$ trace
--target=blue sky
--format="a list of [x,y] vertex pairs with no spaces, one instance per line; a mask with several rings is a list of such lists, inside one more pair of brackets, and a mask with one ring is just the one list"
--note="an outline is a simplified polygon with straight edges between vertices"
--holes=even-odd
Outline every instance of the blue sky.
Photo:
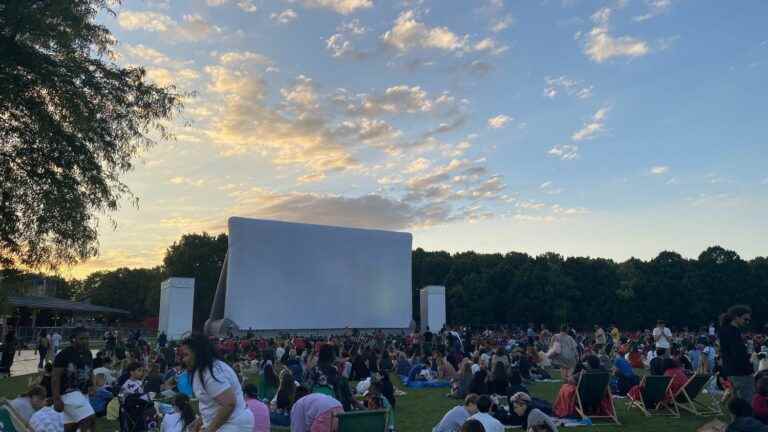
[[185,113],[171,125],[177,140],[162,141],[142,155],[125,181],[140,198],[139,209],[126,204],[114,215],[118,228],[102,223],[100,257],[67,271],[76,277],[98,269],[160,264],[165,248],[187,231],[221,232],[230,215],[411,231],[417,247],[450,250],[554,252],[625,259],[631,256],[650,258],[662,250],[675,250],[691,258],[713,243],[734,249],[746,258],[764,254],[768,228],[768,151],[766,111],[768,64],[768,4],[755,0],[724,2],[684,0],[402,1],[362,0],[149,0],[123,2],[113,15],[99,18],[116,36],[115,62],[146,67],[150,80],[196,93],[187,99]]

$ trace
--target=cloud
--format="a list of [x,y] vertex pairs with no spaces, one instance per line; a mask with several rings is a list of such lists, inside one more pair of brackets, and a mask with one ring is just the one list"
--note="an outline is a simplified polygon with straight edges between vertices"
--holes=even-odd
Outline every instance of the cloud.
[[171,184],[180,185],[186,185],[196,187],[201,187],[205,185],[205,180],[201,179],[196,180],[188,177],[180,176],[175,176],[177,177],[170,178],[169,181]]
[[579,158],[579,148],[577,145],[569,144],[565,144],[563,145],[557,145],[548,151],[549,155],[560,158],[562,160],[574,160]]
[[238,7],[245,12],[250,13],[254,13],[258,11],[258,7],[250,0],[240,0],[237,4]]
[[[648,45],[645,41],[635,38],[627,36],[615,37],[609,33],[609,23],[612,12],[612,8],[605,7],[600,9],[592,15],[592,21],[596,24],[591,30],[586,37],[586,41],[584,45],[584,53],[595,62],[600,63],[615,57],[627,57],[631,58],[640,57],[650,53],[650,49]],[[580,34],[577,34],[578,38],[580,38]]]
[[262,65],[273,65],[273,62],[267,57],[261,54],[248,51],[229,51],[231,52],[217,53],[213,53],[217,57],[220,64],[227,66],[241,63],[250,62]]
[[658,166],[653,166],[649,169],[649,173],[653,175],[661,175],[666,174],[670,171],[670,167],[668,166],[664,166],[660,165]]
[[425,24],[416,20],[413,10],[407,10],[402,12],[395,22],[394,26],[381,36],[382,41],[386,44],[395,48],[401,51],[407,51],[416,47],[441,49],[447,51],[465,50],[468,42],[468,36],[459,36],[452,32],[446,27],[429,27]]
[[494,54],[500,54],[509,48],[504,45],[500,45],[492,38],[486,38],[471,44],[468,35],[459,35],[453,32],[446,27],[431,27],[418,20],[413,10],[407,10],[402,12],[395,21],[393,27],[382,35],[381,39],[384,44],[401,52],[406,52],[416,48],[435,49],[450,52],[462,53],[474,51],[479,52],[488,52]]
[[431,164],[430,160],[423,158],[419,158],[409,164],[405,171],[405,172],[410,174],[423,171],[428,168]]
[[542,183],[539,188],[543,193],[550,195],[555,195],[559,194],[563,192],[563,190],[564,189],[555,187],[552,181],[549,181]]
[[602,107],[592,117],[590,121],[585,123],[581,129],[573,133],[571,137],[573,141],[579,141],[593,139],[605,132],[604,121],[607,114],[610,109],[609,107]]
[[445,92],[435,97],[429,95],[421,86],[396,85],[386,89],[381,93],[353,95],[346,91],[339,91],[334,98],[335,103],[345,110],[347,114],[356,115],[377,116],[386,114],[391,115],[406,113],[429,113],[449,115],[457,112],[460,104],[450,93]]
[[292,192],[288,193],[281,193],[258,188],[254,188],[239,195],[236,204],[230,210],[230,214],[247,217],[281,220],[286,221],[377,229],[397,230],[435,225],[455,220],[459,217],[448,205],[417,205],[377,194],[373,194],[351,197],[328,194]]
[[514,18],[509,14],[499,18],[494,18],[491,20],[490,29],[492,32],[497,33],[501,32],[508,28],[514,24]]
[[307,8],[320,8],[329,9],[343,15],[348,15],[362,9],[372,8],[374,4],[372,0],[300,0]]
[[636,16],[632,19],[637,22],[642,22],[664,14],[668,12],[672,5],[672,0],[645,0],[645,3],[648,9],[648,12],[642,15]]
[[227,3],[228,3],[229,0],[206,0],[206,4],[211,7],[215,7],[223,5]]
[[345,57],[360,60],[367,58],[371,54],[366,52],[357,50],[352,41],[353,38],[358,38],[367,33],[368,29],[361,24],[357,18],[350,21],[342,23],[336,29],[337,33],[330,36],[325,42],[327,51],[331,53],[332,57],[337,58]]
[[473,75],[480,77],[484,76],[494,69],[493,65],[489,63],[478,60],[475,60],[465,65],[461,68],[465,71]]
[[548,98],[553,99],[562,92],[570,96],[573,96],[579,99],[587,99],[592,96],[593,86],[584,84],[583,82],[569,78],[566,76],[561,76],[556,78],[545,77],[546,86],[543,93]]
[[557,215],[563,215],[567,216],[574,215],[582,215],[587,214],[591,211],[583,207],[565,208],[557,204],[551,206],[552,212]]
[[502,114],[488,119],[487,122],[488,126],[494,129],[504,128],[509,122],[513,120],[513,118]]
[[200,15],[194,14],[183,15],[181,24],[167,16],[156,12],[148,11],[138,11],[124,10],[117,16],[118,23],[122,28],[130,31],[139,30],[161,33],[171,41],[199,41],[209,38],[213,35],[222,33],[222,29],[205,21]]
[[296,20],[298,17],[297,13],[291,9],[287,9],[279,13],[273,13],[269,16],[272,20],[280,24],[288,24]]
[[286,102],[291,105],[300,109],[300,113],[319,108],[319,106],[317,102],[318,98],[313,81],[309,78],[303,75],[299,75],[296,79],[295,83],[292,87],[280,89],[280,92]]

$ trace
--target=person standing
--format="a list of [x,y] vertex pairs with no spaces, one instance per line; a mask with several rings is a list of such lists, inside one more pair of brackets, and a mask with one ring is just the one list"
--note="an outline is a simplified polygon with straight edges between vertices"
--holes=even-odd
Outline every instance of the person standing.
[[0,363],[0,375],[11,376],[11,368],[15,357],[17,340],[15,334],[15,328],[9,327],[4,339],[3,351],[2,351]]
[[546,355],[561,367],[562,380],[567,380],[571,375],[578,362],[579,353],[578,352],[578,346],[574,338],[568,334],[568,327],[563,325],[559,333],[552,337],[552,346]]
[[667,358],[671,346],[671,342],[672,334],[670,329],[666,326],[666,322],[663,320],[658,320],[657,324],[652,333],[657,353],[659,349],[663,349],[664,351],[663,357]]
[[58,353],[54,360],[51,386],[54,409],[62,414],[62,418],[66,431],[74,431],[78,429],[83,432],[95,432],[95,413],[89,402],[87,395],[94,382],[92,374],[93,366],[93,360],[89,346],[89,335],[87,330],[81,326],[73,330],[72,344]]
[[742,337],[742,330],[747,328],[751,322],[751,308],[743,305],[735,305],[730,308],[720,318],[720,329],[719,333],[723,375],[727,376],[733,384],[734,395],[751,403],[754,393],[754,380],[753,376],[754,371],[746,345]]
[[48,338],[46,330],[42,330],[38,338],[37,350],[39,355],[38,369],[42,370],[50,348],[50,342]]
[[54,356],[59,352],[61,344],[62,336],[58,333],[55,329],[51,337],[51,338],[53,353]]

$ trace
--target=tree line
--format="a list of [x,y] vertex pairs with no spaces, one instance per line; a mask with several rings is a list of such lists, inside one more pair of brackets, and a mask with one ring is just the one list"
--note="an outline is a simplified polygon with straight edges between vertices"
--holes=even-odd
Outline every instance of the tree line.
[[[648,261],[633,258],[623,262],[591,257],[565,257],[551,252],[535,256],[517,252],[485,254],[470,252],[453,253],[415,249],[412,256],[413,316],[418,321],[419,289],[427,285],[445,285],[448,323],[472,325],[525,325],[529,323],[544,324],[554,328],[564,322],[585,329],[596,323],[605,325],[616,324],[625,329],[651,328],[657,319],[665,319],[673,327],[697,328],[716,320],[718,315],[733,303],[745,303],[754,307],[754,325],[764,326],[768,313],[768,258],[758,257],[746,262],[735,252],[716,245],[705,250],[695,259],[688,259],[675,252],[665,251]],[[160,296],[160,283],[169,276],[195,277],[194,325],[200,327],[208,316],[227,249],[227,235],[186,234],[167,249],[162,265],[154,268],[120,269],[96,272],[81,280],[56,280],[57,296],[76,300],[89,299],[95,304],[127,309],[135,320],[157,316]],[[5,270],[5,287],[23,284],[30,275],[17,271]]]

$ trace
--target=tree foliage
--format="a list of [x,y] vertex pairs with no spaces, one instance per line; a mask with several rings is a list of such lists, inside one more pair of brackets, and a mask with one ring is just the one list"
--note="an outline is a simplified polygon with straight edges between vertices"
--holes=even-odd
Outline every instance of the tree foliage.
[[147,82],[143,68],[121,67],[110,60],[115,41],[107,28],[94,22],[100,12],[112,13],[109,0],[72,0],[64,1],[25,0],[0,2],[0,156],[0,265],[46,266],[54,268],[61,264],[70,264],[95,255],[97,251],[97,215],[116,210],[122,198],[131,195],[121,176],[132,168],[132,158],[152,143],[151,136],[168,137],[163,121],[172,118],[181,107],[181,95],[172,87],[160,87]]
[[160,285],[164,278],[164,273],[161,266],[149,269],[135,269],[121,268],[111,271],[104,271],[93,273],[83,280],[73,283],[75,288],[73,295],[75,300],[89,300],[94,304],[128,310],[131,314],[129,319],[140,320],[144,318],[157,316],[159,307]]
[[201,234],[187,234],[168,248],[164,261],[164,268],[167,275],[173,277],[190,277],[195,278],[195,291],[193,319],[195,328],[200,329],[208,318],[219,278],[226,254],[229,240],[225,234],[215,236],[205,233]]

